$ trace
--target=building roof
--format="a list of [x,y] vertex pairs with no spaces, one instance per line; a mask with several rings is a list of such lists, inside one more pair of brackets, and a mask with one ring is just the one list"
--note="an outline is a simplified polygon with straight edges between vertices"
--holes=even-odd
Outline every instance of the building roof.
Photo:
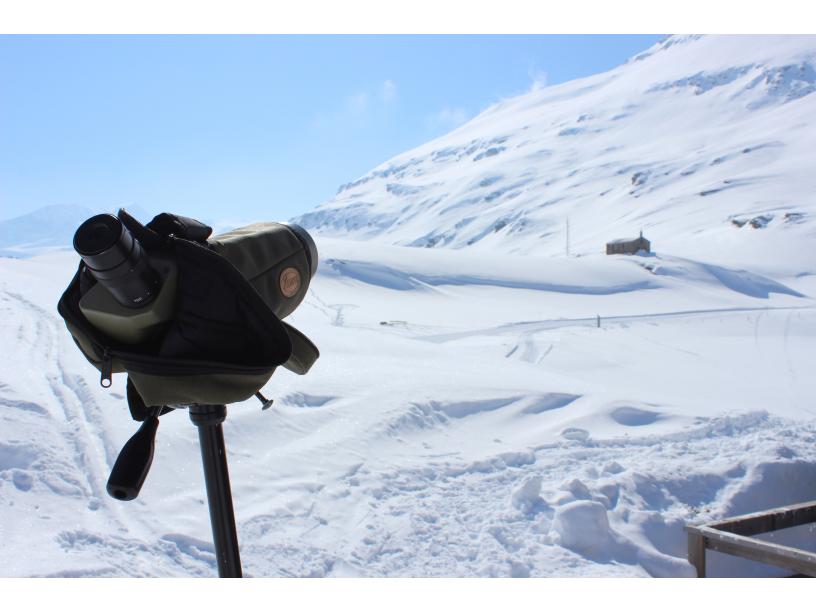
[[631,243],[636,242],[642,239],[647,241],[647,239],[641,236],[639,237],[629,238],[625,238],[617,239],[607,242],[607,244],[616,244]]

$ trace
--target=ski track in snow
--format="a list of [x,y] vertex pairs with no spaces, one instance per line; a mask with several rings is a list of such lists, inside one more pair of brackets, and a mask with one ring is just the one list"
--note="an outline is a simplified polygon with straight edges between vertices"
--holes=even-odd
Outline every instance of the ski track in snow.
[[[91,373],[79,374],[64,365],[64,351],[75,349],[55,311],[50,312],[16,292],[0,288],[0,302],[16,317],[6,320],[4,337],[14,342],[6,345],[8,359],[32,358],[37,368],[23,368],[28,386],[20,390],[33,396],[37,391],[43,399],[33,402],[9,397],[8,391],[19,387],[15,380],[4,380],[0,388],[0,404],[6,411],[17,409],[35,417],[26,419],[30,427],[12,430],[19,436],[0,438],[0,500],[6,500],[13,517],[16,503],[7,501],[10,486],[25,495],[53,497],[55,503],[34,503],[31,514],[44,521],[38,531],[61,515],[78,512],[76,506],[70,509],[69,500],[79,501],[88,527],[59,529],[48,537],[52,543],[70,555],[89,550],[95,559],[89,567],[78,567],[50,572],[26,571],[14,575],[69,577],[76,576],[148,576],[165,575],[158,567],[166,567],[171,574],[212,576],[215,566],[211,543],[202,544],[204,565],[189,562],[190,546],[181,546],[164,536],[156,540],[122,536],[118,533],[129,531],[144,536],[139,520],[120,503],[110,499],[104,485],[121,446],[109,437],[102,410],[89,386],[97,383]],[[8,536],[3,538],[10,554],[0,564],[7,568],[18,565],[31,544],[34,533],[12,533],[15,546],[11,548]],[[13,520],[6,523],[6,528],[19,522]],[[10,322],[17,330],[9,330]]]
[[67,437],[71,440],[80,472],[85,475],[84,493],[99,499],[103,497],[106,465],[118,452],[109,440],[100,424],[99,407],[87,389],[88,382],[64,370],[58,343],[63,338],[56,325],[62,325],[54,315],[17,294],[5,292],[6,297],[18,302],[21,310],[33,314],[33,324],[37,330],[33,346],[26,348],[43,357],[41,362],[47,369],[41,373],[45,378],[51,393],[64,413]]

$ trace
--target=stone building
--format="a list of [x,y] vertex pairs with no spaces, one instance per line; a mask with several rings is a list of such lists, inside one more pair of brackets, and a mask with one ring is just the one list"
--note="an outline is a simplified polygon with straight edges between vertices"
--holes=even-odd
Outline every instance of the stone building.
[[619,239],[606,243],[606,255],[617,254],[635,254],[640,250],[650,253],[650,241],[644,237],[641,230],[639,237],[635,238]]

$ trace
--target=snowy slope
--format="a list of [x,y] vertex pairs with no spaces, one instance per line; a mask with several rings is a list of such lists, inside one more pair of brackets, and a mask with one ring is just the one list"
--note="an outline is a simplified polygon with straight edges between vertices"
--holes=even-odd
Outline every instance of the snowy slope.
[[[464,251],[424,250],[324,239],[317,241],[324,260],[307,298],[291,319],[320,345],[322,358],[305,378],[280,370],[263,392],[277,401],[266,413],[255,400],[232,406],[225,426],[244,567],[253,576],[685,576],[692,571],[685,561],[683,523],[807,500],[816,496],[814,343],[816,305],[795,278],[782,282],[683,259],[591,256],[566,262],[548,258],[480,255]],[[125,406],[123,376],[107,392],[98,385],[98,373],[80,357],[53,306],[74,269],[76,256],[67,252],[22,260],[0,260],[0,322],[7,349],[0,354],[0,532],[3,575],[116,576],[214,575],[215,569],[195,430],[182,410],[163,416],[152,471],[138,501],[123,504],[104,494],[104,483],[120,446],[135,429]],[[773,570],[714,556],[708,560],[714,575],[766,575]],[[812,546],[812,535],[787,535],[796,546]]]
[[495,104],[453,132],[385,162],[361,178],[341,187],[334,198],[298,219],[304,226],[327,235],[369,239],[394,244],[560,255],[566,251],[566,221],[570,224],[569,249],[572,254],[602,253],[605,241],[637,234],[641,227],[659,251],[745,266],[760,251],[792,268],[812,268],[812,259],[801,257],[801,245],[811,244],[816,226],[816,180],[811,157],[816,145],[816,68],[816,36],[675,36],[609,72],[539,90]]

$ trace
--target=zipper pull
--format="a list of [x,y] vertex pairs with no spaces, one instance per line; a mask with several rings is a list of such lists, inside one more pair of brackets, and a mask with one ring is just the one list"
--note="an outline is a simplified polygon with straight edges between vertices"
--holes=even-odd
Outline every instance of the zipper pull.
[[112,358],[109,353],[107,347],[104,351],[101,366],[101,374],[100,385],[104,388],[109,388],[112,383]]

